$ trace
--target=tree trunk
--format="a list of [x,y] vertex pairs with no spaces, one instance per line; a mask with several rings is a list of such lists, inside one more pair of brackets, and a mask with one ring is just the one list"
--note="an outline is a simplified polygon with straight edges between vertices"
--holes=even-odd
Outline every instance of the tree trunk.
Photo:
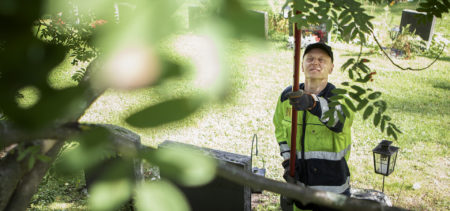
[[6,156],[0,160],[0,210],[4,210],[7,205],[9,200],[21,179],[26,172],[27,166],[25,161],[26,159],[22,160],[22,162],[17,162],[17,153],[11,154]]
[[[5,210],[17,211],[26,210],[33,195],[37,192],[39,184],[43,178],[58,154],[64,143],[63,141],[59,141],[45,140],[42,145],[44,149],[42,153],[51,158],[50,162],[37,161],[32,170],[23,176],[22,180],[16,188]],[[45,151],[47,147],[47,151]]]
[[[15,144],[31,142],[37,140],[51,139],[59,141],[48,149],[49,156],[54,159],[63,145],[63,140],[80,132],[77,121],[93,103],[104,91],[107,87],[98,87],[92,86],[89,82],[90,72],[95,72],[95,70],[101,68],[102,64],[101,59],[94,59],[89,65],[84,79],[79,85],[87,88],[84,94],[85,103],[79,106],[77,110],[72,112],[63,119],[59,120],[60,124],[54,125],[54,127],[36,133],[32,133],[13,126],[5,121],[0,121],[0,148]],[[29,203],[29,201],[36,191],[39,184],[52,162],[47,163],[37,162],[32,170],[27,173],[27,157],[21,162],[17,162],[17,154],[11,155],[11,154],[0,160],[0,210],[4,210],[7,205],[7,210],[25,210]]]

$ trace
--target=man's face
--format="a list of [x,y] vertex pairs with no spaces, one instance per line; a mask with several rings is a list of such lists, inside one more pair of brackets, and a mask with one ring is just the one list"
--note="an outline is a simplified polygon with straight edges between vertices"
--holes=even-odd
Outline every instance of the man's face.
[[306,79],[328,79],[328,75],[332,72],[334,65],[331,60],[331,58],[326,52],[321,49],[317,48],[310,50],[304,57],[303,63],[302,65],[302,69],[305,74]]

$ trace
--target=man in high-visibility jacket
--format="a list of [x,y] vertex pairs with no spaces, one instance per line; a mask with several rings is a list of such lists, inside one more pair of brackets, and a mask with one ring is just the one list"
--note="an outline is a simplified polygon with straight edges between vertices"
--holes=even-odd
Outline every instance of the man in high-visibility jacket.
[[[334,95],[331,91],[336,87],[328,81],[328,77],[332,72],[334,67],[333,60],[333,53],[331,47],[323,43],[315,43],[307,46],[303,56],[302,71],[305,75],[305,83],[300,83],[300,90],[296,92],[292,92],[292,86],[287,87],[282,93],[278,101],[273,120],[275,127],[275,135],[280,147],[280,154],[284,160],[282,164],[285,169],[284,178],[314,189],[350,195],[350,185],[349,187],[350,174],[347,162],[349,157],[351,145],[351,127],[353,119],[353,115],[349,116],[345,116],[340,106],[336,106],[336,112],[340,112],[345,118],[336,122],[332,125],[328,125],[329,118],[324,117],[324,113],[329,110],[329,98]],[[294,106],[298,112],[296,165],[295,166],[295,178],[289,176],[289,164],[290,154],[292,106]],[[303,205],[299,202],[295,202],[296,206],[303,209],[317,209],[312,205]],[[335,119],[337,119],[338,114],[334,113]]]

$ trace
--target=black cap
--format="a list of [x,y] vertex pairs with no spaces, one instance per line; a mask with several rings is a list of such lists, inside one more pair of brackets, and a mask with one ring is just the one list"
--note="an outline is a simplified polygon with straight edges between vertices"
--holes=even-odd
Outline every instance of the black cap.
[[324,43],[318,42],[317,43],[309,44],[304,51],[303,57],[310,51],[317,48],[321,49],[327,53],[330,57],[333,63],[334,60],[333,55],[333,53],[331,47]]

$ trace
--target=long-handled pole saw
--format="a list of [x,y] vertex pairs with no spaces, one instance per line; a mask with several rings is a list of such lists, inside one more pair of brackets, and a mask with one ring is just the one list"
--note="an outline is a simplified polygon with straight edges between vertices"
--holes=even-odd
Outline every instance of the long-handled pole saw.
[[[293,89],[292,91],[294,92],[299,90],[299,76],[300,70],[299,72],[300,64],[300,58],[301,36],[301,32],[302,31],[297,28],[297,23],[295,23],[294,26],[294,64],[293,85]],[[290,176],[293,177],[295,176],[295,172],[296,152],[296,147],[297,125],[297,110],[292,105],[292,115],[291,136],[291,140],[290,163]],[[295,12],[296,15],[300,14],[300,10]]]

